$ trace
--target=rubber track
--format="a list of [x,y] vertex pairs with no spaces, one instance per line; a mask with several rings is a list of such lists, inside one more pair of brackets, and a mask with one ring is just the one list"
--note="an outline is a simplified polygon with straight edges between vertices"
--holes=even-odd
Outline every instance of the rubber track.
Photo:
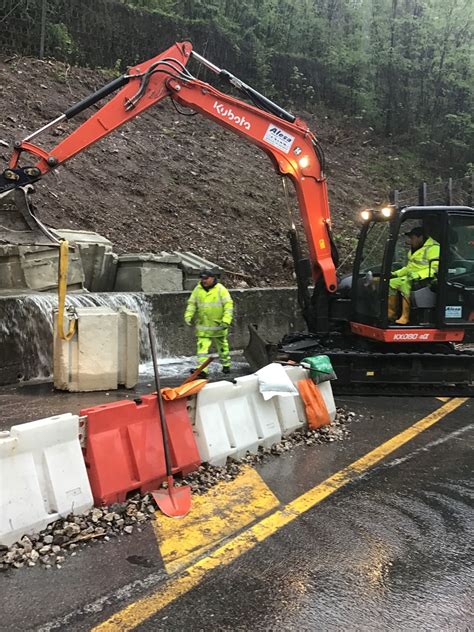
[[[335,345],[330,348],[325,344],[315,338],[315,348],[311,351],[308,347],[305,351],[288,349],[292,343],[301,340],[308,340],[308,335],[296,335],[288,336],[281,352],[291,359],[300,361],[306,356],[312,353],[324,354],[329,355],[338,373],[338,362],[351,363],[363,362],[368,360],[372,363],[377,362],[381,370],[395,360],[399,362],[406,360],[407,368],[407,375],[413,372],[413,366],[417,360],[424,361],[431,360],[437,363],[445,361],[447,367],[467,370],[474,365],[474,351],[470,349],[459,350],[455,349],[448,351],[442,346],[425,352],[413,351],[386,352],[362,350],[351,347],[347,349],[333,349],[340,341],[332,341]],[[335,394],[354,395],[403,396],[439,396],[448,397],[461,396],[474,397],[474,384],[450,384],[446,378],[435,382],[421,379],[419,375],[410,382],[401,382],[396,380],[378,381],[348,381],[337,380],[332,382],[333,389]]]

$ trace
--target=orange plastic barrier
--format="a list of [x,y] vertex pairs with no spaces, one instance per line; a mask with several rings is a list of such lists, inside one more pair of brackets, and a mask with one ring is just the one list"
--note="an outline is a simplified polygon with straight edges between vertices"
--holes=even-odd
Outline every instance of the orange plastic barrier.
[[[161,430],[159,421],[156,395],[146,395],[136,402],[126,400],[84,409],[79,414],[87,416],[87,435],[84,456],[95,504],[107,504],[124,501],[128,493],[134,491],[147,492],[159,487],[162,481],[166,479],[166,471]],[[168,433],[173,474],[180,474],[184,476],[197,468],[201,462],[187,410],[186,398],[164,402]]]
[[330,417],[323,397],[318,388],[311,379],[308,378],[303,380],[298,381],[297,386],[304,403],[309,429],[316,429],[324,425],[330,424]]

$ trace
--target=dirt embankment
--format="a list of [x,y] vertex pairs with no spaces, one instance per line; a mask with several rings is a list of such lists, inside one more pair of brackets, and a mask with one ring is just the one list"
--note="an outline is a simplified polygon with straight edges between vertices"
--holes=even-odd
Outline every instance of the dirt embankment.
[[[292,282],[293,273],[287,237],[288,215],[281,183],[266,156],[256,148],[200,116],[180,116],[167,100],[138,117],[46,177],[37,186],[35,202],[42,218],[54,227],[94,230],[110,238],[118,252],[190,250],[222,265],[225,269],[248,276],[228,275],[226,282],[230,285],[283,285]],[[10,155],[14,142],[56,117],[68,107],[105,83],[110,77],[97,70],[72,68],[60,63],[21,58],[2,58],[0,63],[0,156],[3,170]],[[327,155],[330,198],[334,229],[343,257],[353,246],[357,231],[353,221],[361,207],[382,202],[387,193],[387,183],[373,181],[368,174],[370,166],[382,160],[389,151],[378,145],[370,130],[336,125],[329,119],[310,115],[305,118],[318,135]],[[37,139],[42,146],[49,148],[61,141],[76,125],[74,120]]]

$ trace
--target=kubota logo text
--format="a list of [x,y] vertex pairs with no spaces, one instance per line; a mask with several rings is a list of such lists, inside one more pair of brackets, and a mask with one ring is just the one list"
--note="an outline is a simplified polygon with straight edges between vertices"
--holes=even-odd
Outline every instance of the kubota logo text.
[[231,108],[227,108],[221,103],[215,101],[213,107],[222,117],[227,118],[231,121],[247,130],[250,130],[251,126],[250,122],[247,121],[244,116],[237,115],[233,112]]

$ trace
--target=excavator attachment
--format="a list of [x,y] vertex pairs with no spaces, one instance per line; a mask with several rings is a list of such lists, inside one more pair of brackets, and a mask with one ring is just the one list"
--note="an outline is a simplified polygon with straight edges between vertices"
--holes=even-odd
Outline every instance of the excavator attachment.
[[0,245],[8,245],[27,246],[58,245],[59,239],[52,229],[45,226],[36,216],[33,208],[29,200],[31,185],[24,187],[20,187],[0,193]]
[[278,344],[266,340],[259,332],[256,325],[251,324],[248,325],[249,333],[249,342],[244,351],[244,355],[251,368],[255,371],[272,362],[278,357]]

